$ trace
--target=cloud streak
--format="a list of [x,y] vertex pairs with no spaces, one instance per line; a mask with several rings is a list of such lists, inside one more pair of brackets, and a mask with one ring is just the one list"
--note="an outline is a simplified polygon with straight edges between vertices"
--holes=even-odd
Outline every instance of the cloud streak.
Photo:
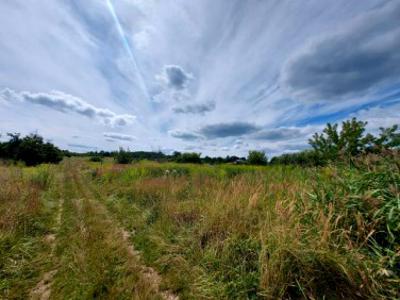
[[178,139],[189,141],[198,140],[202,138],[202,136],[197,134],[193,132],[177,130],[171,130],[173,131],[169,131],[170,136],[171,136]]
[[259,130],[260,128],[253,124],[245,122],[233,122],[229,123],[219,123],[207,125],[201,128],[199,131],[201,134],[208,138],[216,138],[235,137],[253,133]]
[[123,134],[117,133],[103,133],[103,136],[107,138],[107,139],[123,141],[133,141],[137,139],[135,136]]
[[299,53],[290,59],[283,69],[282,76],[283,85],[297,97],[305,100],[320,101],[343,99],[347,97],[363,95],[369,91],[385,84],[399,83],[400,74],[400,24],[399,20],[400,12],[400,2],[392,1],[380,9],[374,10],[348,24],[339,31],[315,40]]
[[10,89],[5,89],[0,92],[0,98],[7,102],[17,101],[39,105],[61,112],[66,114],[70,113],[74,113],[93,119],[97,119],[105,124],[113,126],[125,126],[134,122],[136,118],[135,116],[127,114],[116,114],[108,109],[96,107],[77,97],[57,91],[55,91],[48,93],[34,93],[25,91],[17,92]]
[[264,130],[257,133],[253,136],[255,139],[264,140],[275,141],[292,139],[297,138],[303,135],[300,129],[296,128],[278,128],[274,129]]
[[216,104],[215,106],[215,102],[208,102],[210,103],[196,104],[191,104],[173,108],[173,111],[178,114],[198,114],[203,115],[208,112],[215,110]]

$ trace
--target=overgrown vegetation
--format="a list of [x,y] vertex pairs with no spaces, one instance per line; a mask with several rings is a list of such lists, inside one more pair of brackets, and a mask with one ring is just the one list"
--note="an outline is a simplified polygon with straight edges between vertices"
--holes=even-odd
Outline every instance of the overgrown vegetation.
[[114,158],[117,163],[122,164],[128,164],[132,162],[133,160],[133,158],[130,152],[125,150],[122,148],[120,148],[118,152],[115,154]]
[[247,159],[247,163],[253,165],[267,165],[268,161],[268,160],[265,153],[262,151],[256,151],[252,150],[254,151],[249,151],[248,157]]
[[36,284],[41,270],[45,269],[48,263],[49,247],[44,238],[51,231],[52,223],[51,215],[55,206],[49,200],[51,193],[50,187],[53,175],[51,168],[47,166],[42,166],[35,169],[26,170],[19,167],[7,166],[0,166],[0,299],[20,299],[27,298],[30,289]]
[[272,159],[271,163],[276,164],[296,164],[304,166],[317,166],[340,162],[353,163],[355,158],[372,153],[380,155],[389,155],[391,150],[400,148],[400,133],[398,125],[394,125],[388,128],[380,128],[380,132],[377,137],[370,133],[365,134],[367,122],[358,121],[355,117],[353,119],[342,122],[340,132],[338,123],[332,124],[328,123],[322,133],[315,133],[309,142],[313,149],[291,154],[286,154]]
[[156,162],[144,161],[129,165],[133,160],[132,152],[121,149],[115,157],[117,164],[109,159],[103,161],[101,156],[66,158],[61,164],[27,167],[22,164],[0,165],[0,298],[9,299],[43,298],[64,299],[222,299],[400,299],[400,158],[397,128],[383,129],[378,136],[364,135],[365,124],[351,119],[338,131],[338,125],[328,125],[322,134],[315,135],[311,142],[315,149],[274,159],[267,165],[267,158],[263,152],[250,152],[246,165],[237,164],[235,156],[229,164],[200,164],[200,155],[174,154],[176,162]]
[[62,159],[62,151],[49,142],[45,143],[42,137],[36,134],[32,134],[21,138],[19,134],[14,134],[8,133],[9,140],[6,142],[0,143],[0,158],[5,159],[24,162],[28,166],[33,166],[44,163],[59,163]]
[[319,169],[309,168],[273,166],[263,167],[239,166],[220,167],[170,164],[143,164],[130,168],[116,169],[111,166],[104,166],[94,178],[94,184],[91,188],[125,228],[135,233],[133,240],[138,249],[142,250],[147,263],[157,268],[164,278],[164,285],[185,299],[211,298],[218,299],[397,299],[399,295],[399,244],[398,209],[400,186],[397,153],[396,158],[363,157],[357,169],[349,165],[324,167]]

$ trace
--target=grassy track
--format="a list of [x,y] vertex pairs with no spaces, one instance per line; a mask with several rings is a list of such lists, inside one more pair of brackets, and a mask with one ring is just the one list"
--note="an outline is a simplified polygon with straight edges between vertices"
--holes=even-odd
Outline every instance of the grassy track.
[[9,299],[181,299],[399,299],[400,252],[398,236],[400,216],[400,178],[391,165],[362,169],[331,167],[316,169],[286,167],[208,166],[144,163],[126,166],[92,163],[79,159],[67,159],[61,165],[31,168],[15,167],[0,167],[0,299]]
[[80,175],[75,165],[65,164],[65,176],[63,185],[64,204],[62,222],[56,250],[59,263],[51,288],[51,299],[90,299],[94,298],[121,299],[162,299],[162,295],[157,291],[157,287],[143,275],[143,267],[138,258],[132,252],[120,229],[112,223],[103,207],[93,198],[81,181]]
[[55,233],[55,228],[57,205],[59,197],[58,192],[52,185],[55,169],[47,166],[23,169],[16,167],[0,167],[0,299],[24,299],[28,298],[33,287],[37,285],[45,273],[52,269],[51,248],[52,238]]

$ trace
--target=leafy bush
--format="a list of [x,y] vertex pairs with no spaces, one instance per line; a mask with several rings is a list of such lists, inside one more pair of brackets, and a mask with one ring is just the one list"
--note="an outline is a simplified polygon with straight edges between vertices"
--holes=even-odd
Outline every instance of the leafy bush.
[[21,138],[19,134],[9,134],[10,140],[0,145],[0,158],[10,159],[16,161],[20,161],[24,162],[28,166],[34,166],[43,163],[59,163],[62,159],[62,151],[52,144],[48,142],[46,143],[44,142],[42,137],[36,134],[32,134]]
[[261,151],[256,151],[252,150],[254,151],[249,151],[247,162],[252,165],[266,165],[268,161],[268,160],[265,153]]
[[91,156],[89,159],[89,161],[94,162],[103,162],[103,157],[102,157],[98,155],[94,155],[96,156]]
[[315,133],[309,141],[309,143],[318,154],[325,160],[330,162],[339,159],[345,159],[352,160],[352,158],[360,154],[373,152],[378,153],[388,149],[396,148],[400,146],[400,134],[398,130],[397,124],[389,128],[380,128],[380,134],[377,138],[371,134],[364,135],[365,129],[367,122],[358,121],[355,117],[353,119],[342,122],[341,130],[338,132],[338,124],[333,124],[328,123],[326,127],[321,134]]
[[133,158],[130,152],[128,151],[126,151],[121,147],[117,153],[116,154],[114,158],[117,163],[122,164],[130,164],[133,160]]
[[196,163],[200,164],[201,162],[200,153],[182,153],[184,154],[179,154],[176,158],[176,162],[183,163]]
[[280,156],[274,157],[271,159],[270,164],[296,165],[305,166],[318,166],[323,165],[323,161],[321,157],[316,151],[312,150],[307,150],[295,153],[290,153],[284,154]]

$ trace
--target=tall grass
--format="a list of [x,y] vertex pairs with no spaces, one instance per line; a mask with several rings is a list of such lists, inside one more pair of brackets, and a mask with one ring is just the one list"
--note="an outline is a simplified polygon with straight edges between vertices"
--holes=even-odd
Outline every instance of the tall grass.
[[386,166],[368,170],[343,167],[331,167],[316,169],[303,169],[295,167],[199,166],[186,166],[151,164],[146,163],[117,169],[109,167],[100,170],[93,178],[98,195],[126,228],[135,232],[134,241],[137,247],[142,250],[148,263],[156,267],[165,276],[164,285],[178,293],[184,298],[253,299],[300,299],[395,299],[399,297],[399,277],[398,205],[400,181],[391,168]]
[[26,168],[15,166],[6,167],[2,166],[0,168],[0,297],[9,299],[26,297],[30,287],[38,280],[39,272],[39,266],[42,262],[40,259],[41,255],[46,255],[47,251],[46,246],[42,240],[43,236],[48,232],[49,225],[51,221],[50,217],[49,207],[46,206],[44,198],[52,177],[52,172],[49,167],[43,166],[36,168]]
[[[400,299],[400,190],[399,161],[397,157],[386,158],[370,157],[364,161],[355,161],[353,166],[331,166],[320,168],[304,168],[288,166],[274,166],[260,167],[225,165],[217,166],[143,162],[130,165],[116,165],[106,161],[102,164],[81,159],[71,159],[58,166],[43,166],[32,168],[17,166],[0,166],[0,298],[11,299],[26,298],[46,272],[52,271],[51,298],[58,299],[100,298],[105,299],[160,299],[163,290],[171,291],[182,299]],[[162,279],[160,287],[155,287],[148,279],[143,264],[156,268]],[[142,252],[143,261],[131,253],[129,242]],[[54,248],[45,242],[48,234],[55,236]],[[131,235],[128,241],[121,236],[121,228]],[[59,223],[55,231],[54,222]]]

